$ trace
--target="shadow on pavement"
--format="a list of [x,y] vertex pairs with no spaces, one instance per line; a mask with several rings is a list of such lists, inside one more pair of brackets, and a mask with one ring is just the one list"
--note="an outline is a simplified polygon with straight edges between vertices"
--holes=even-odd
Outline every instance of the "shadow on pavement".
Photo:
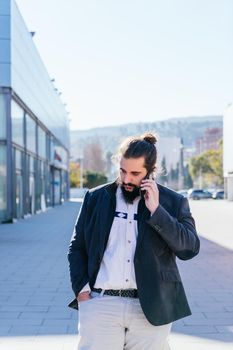
[[232,276],[233,256],[233,251],[225,248],[202,237],[201,238],[201,249],[199,255],[190,261],[183,261],[177,260],[186,292],[192,312],[192,315],[181,320],[174,322],[172,332],[178,334],[213,340],[217,340],[223,342],[233,342],[233,280]]

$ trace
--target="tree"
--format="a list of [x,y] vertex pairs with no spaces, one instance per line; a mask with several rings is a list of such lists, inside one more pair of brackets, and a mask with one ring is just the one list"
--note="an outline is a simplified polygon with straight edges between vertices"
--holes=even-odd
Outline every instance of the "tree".
[[215,175],[218,177],[218,180],[220,184],[223,184],[223,146],[223,141],[222,138],[219,142],[219,146],[218,150],[214,150],[216,151],[212,154],[210,161],[211,161],[211,165]]
[[80,187],[80,174],[81,176],[80,168],[80,163],[70,162],[70,187]]
[[179,163],[176,163],[176,168],[173,168],[172,165],[168,174],[168,183],[169,187],[174,188],[172,189],[178,190],[178,184],[179,168]]
[[190,159],[190,169],[191,175],[195,178],[199,176],[200,172],[203,174],[210,173],[211,173],[212,170],[210,165],[208,157],[207,152],[205,152],[201,154]]
[[164,155],[161,162],[161,171],[159,175],[159,180],[161,183],[162,184],[166,185],[168,181],[168,176],[167,172],[166,159]]
[[198,156],[192,157],[190,160],[190,171],[193,178],[196,179],[201,176],[202,176],[205,184],[210,186],[211,185],[223,185],[223,154],[222,139],[219,143],[219,148],[216,150],[211,149],[204,152]]
[[88,171],[85,173],[84,180],[84,186],[90,188],[92,188],[105,183],[107,182],[107,176],[106,178],[105,174],[97,172]]
[[108,151],[106,155],[106,174],[109,180],[111,180],[113,176],[113,167],[112,156],[113,156],[112,152]]
[[189,171],[189,165],[187,164],[184,169],[184,188],[189,188],[193,187],[193,181]]
[[100,142],[96,139],[90,143],[85,146],[83,153],[84,158],[83,159],[83,166],[85,170],[96,172],[105,172],[106,164],[105,160],[104,160],[102,148]]

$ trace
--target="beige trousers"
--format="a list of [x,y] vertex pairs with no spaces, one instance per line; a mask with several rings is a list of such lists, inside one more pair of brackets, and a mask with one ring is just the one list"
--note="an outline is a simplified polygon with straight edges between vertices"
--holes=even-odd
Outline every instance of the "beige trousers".
[[153,326],[148,322],[143,313],[138,299],[107,296],[100,296],[100,294],[92,292],[92,299],[85,301],[79,303],[79,321],[78,326],[79,336],[78,334],[79,341],[78,350],[170,350],[167,339],[170,332],[172,323],[160,326]]

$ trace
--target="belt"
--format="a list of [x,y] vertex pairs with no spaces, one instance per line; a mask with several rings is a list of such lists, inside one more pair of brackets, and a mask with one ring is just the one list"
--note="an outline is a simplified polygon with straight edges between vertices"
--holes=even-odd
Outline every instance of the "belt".
[[[125,297],[134,298],[138,298],[138,293],[137,289],[126,289],[118,290],[108,289],[110,290],[105,290],[103,294],[105,295],[116,296]],[[93,288],[92,291],[94,292],[101,293],[102,291],[102,289],[100,288]]]

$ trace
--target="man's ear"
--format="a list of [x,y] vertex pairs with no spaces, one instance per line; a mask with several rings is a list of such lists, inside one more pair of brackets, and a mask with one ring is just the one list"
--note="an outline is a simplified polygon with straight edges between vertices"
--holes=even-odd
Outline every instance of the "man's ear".
[[157,173],[157,169],[156,165],[155,165],[151,173],[151,179],[154,180],[155,180]]

